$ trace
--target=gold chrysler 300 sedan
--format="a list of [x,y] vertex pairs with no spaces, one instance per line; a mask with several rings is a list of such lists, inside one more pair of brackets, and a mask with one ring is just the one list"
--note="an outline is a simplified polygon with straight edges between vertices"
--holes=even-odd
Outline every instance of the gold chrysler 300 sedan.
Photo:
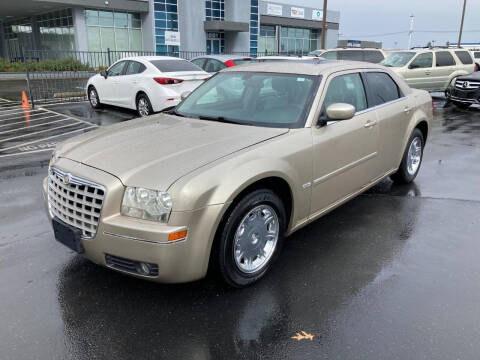
[[317,64],[284,62],[252,64],[223,70],[196,89],[175,108],[169,112],[105,127],[68,140],[58,145],[52,157],[43,187],[48,214],[57,240],[94,262],[137,277],[163,282],[186,282],[205,277],[208,267],[215,266],[227,283],[240,288],[263,277],[279,255],[285,237],[389,176],[395,181],[409,183],[417,176],[433,115],[431,98],[426,91],[410,89],[396,74],[383,66],[357,62],[326,61]]

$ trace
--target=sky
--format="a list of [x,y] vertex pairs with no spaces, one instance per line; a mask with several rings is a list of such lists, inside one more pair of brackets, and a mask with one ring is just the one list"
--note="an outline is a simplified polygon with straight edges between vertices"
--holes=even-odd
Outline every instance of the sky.
[[[414,14],[414,31],[412,41],[412,46],[424,46],[430,41],[435,40],[435,45],[445,45],[447,41],[457,42],[462,12],[463,0],[354,0],[328,0],[328,10],[340,10],[340,39],[381,41],[384,48],[406,48],[408,44],[408,33],[410,21],[410,14]],[[467,4],[463,29],[462,42],[480,42],[480,0],[467,0]],[[309,0],[319,6],[323,6],[323,0]],[[390,35],[380,35],[391,33],[401,32],[405,33]]]

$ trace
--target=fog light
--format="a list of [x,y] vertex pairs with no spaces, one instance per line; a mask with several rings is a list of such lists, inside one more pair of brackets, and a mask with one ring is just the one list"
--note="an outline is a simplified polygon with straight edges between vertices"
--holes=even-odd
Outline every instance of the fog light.
[[139,262],[137,266],[137,272],[143,275],[150,275],[151,269],[150,265],[146,263],[142,262]]

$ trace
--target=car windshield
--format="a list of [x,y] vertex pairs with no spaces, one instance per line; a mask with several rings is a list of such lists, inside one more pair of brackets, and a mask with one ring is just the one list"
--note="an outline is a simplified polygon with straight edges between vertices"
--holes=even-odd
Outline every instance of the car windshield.
[[195,90],[181,103],[177,107],[174,112],[179,115],[201,119],[250,125],[272,127],[298,128],[304,126],[307,113],[310,108],[320,77],[308,75],[236,71],[220,73],[211,78]]
[[149,60],[156,68],[162,72],[166,72],[187,71],[203,71],[198,66],[186,60]]
[[381,65],[389,67],[401,67],[407,64],[410,60],[415,54],[415,52],[396,52],[391,54],[379,63],[381,64]]

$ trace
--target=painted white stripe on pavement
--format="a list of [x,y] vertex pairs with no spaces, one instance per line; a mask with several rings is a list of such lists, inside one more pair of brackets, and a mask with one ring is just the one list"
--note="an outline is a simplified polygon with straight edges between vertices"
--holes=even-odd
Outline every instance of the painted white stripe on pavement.
[[[33,125],[29,126],[24,126],[19,128],[2,131],[0,131],[0,134],[4,134],[18,131],[22,130],[26,130],[37,127],[42,126],[43,126],[59,122],[64,121],[73,120],[68,118],[66,119],[61,119],[48,122],[40,124]],[[34,133],[28,133],[31,134],[36,134]]]
[[[28,116],[26,115],[18,115],[16,116],[11,118],[5,119],[0,119],[0,122],[7,121],[24,118],[25,120],[26,121],[27,121],[26,117]],[[48,113],[44,112],[46,113],[32,114],[33,115],[28,114],[29,117],[40,115],[45,115]],[[42,118],[37,118],[33,119],[28,120],[31,121],[40,119]],[[57,116],[59,115],[51,115],[44,118],[50,117]],[[4,124],[6,125],[0,125],[0,127],[2,126],[6,126],[9,124]],[[23,122],[22,120],[21,122]]]
[[17,153],[8,154],[0,155],[0,158],[6,157],[17,156],[27,154],[35,153],[39,152],[52,151],[55,149],[53,148],[49,148],[47,149],[43,149],[28,151]]
[[79,124],[81,122],[77,122],[77,123],[66,125],[50,129],[43,130],[32,133],[26,134],[21,135],[5,139],[1,139],[0,142],[1,143],[17,139],[34,135],[47,132],[48,131],[52,131],[68,127],[74,126]]

